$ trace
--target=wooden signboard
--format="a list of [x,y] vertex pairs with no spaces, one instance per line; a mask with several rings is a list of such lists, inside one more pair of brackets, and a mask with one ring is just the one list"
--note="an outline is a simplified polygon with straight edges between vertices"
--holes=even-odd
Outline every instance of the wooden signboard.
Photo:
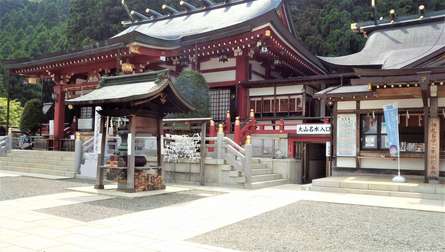
[[440,119],[436,117],[436,118],[429,118],[428,139],[428,160],[427,171],[428,177],[430,181],[438,181],[439,177],[440,161]]
[[342,157],[340,156],[347,157],[356,157],[356,114],[337,114],[336,147],[336,155]]

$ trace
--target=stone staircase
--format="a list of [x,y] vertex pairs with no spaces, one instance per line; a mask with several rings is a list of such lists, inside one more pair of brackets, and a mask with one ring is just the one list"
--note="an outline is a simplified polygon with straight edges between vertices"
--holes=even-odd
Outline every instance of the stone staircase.
[[[258,158],[253,158],[251,165],[251,172],[252,172],[250,189],[257,189],[269,187],[289,183],[289,179],[284,179],[281,174],[273,173],[273,169],[269,164],[262,162],[262,159]],[[229,176],[236,180],[237,183],[244,185],[245,183],[245,178],[241,172],[237,171],[231,171]]]
[[414,176],[407,176],[407,181],[404,183],[398,183],[392,182],[392,176],[347,176],[345,177],[329,177],[313,180],[311,184],[303,186],[303,190],[307,190],[325,192],[341,193],[366,194],[384,196],[402,197],[439,200],[445,200],[445,183],[435,184],[427,184],[423,183],[423,178]]
[[42,174],[49,175],[67,177],[71,178],[76,176],[76,172],[74,166],[74,158],[75,160],[74,152],[43,151],[33,150],[13,150],[5,156],[0,156],[0,170],[6,170],[18,172]]

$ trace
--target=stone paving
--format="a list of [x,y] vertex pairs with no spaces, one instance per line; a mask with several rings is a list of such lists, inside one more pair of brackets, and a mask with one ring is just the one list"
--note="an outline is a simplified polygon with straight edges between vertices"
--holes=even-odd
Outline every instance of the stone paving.
[[[0,201],[0,251],[158,251],[233,251],[226,244],[201,244],[193,240],[224,228],[230,228],[232,224],[241,223],[263,214],[272,214],[276,211],[291,206],[298,210],[298,204],[305,204],[309,200],[327,204],[323,202],[339,203],[343,207],[358,205],[391,208],[391,209],[378,208],[378,211],[406,209],[427,211],[425,215],[445,213],[445,206],[443,201],[364,195],[358,195],[301,191],[299,185],[285,185],[261,190],[236,190],[206,187],[186,187],[190,189],[207,191],[202,196],[190,200],[161,205],[157,208],[145,209],[108,216],[100,219],[85,220],[59,215],[44,213],[42,209],[53,209],[78,205],[112,201],[116,197],[60,190],[35,194],[24,197],[13,197]],[[292,224],[294,220],[282,215],[281,221]],[[270,248],[264,248],[264,252],[274,250],[272,242]],[[243,234],[243,237],[252,236],[257,232]],[[2,182],[5,177],[0,176],[0,187]],[[429,225],[430,221],[424,221],[423,225]],[[274,223],[269,223],[264,228],[270,227]],[[223,193],[207,193],[208,191],[221,192]],[[23,177],[13,177],[20,181]],[[392,243],[395,249],[398,244]],[[74,207],[72,211],[80,211]],[[103,203],[100,207],[107,207]],[[82,186],[88,185],[81,182]],[[111,209],[114,205],[108,205]],[[227,246],[224,248],[216,246]]]
[[191,239],[190,241],[245,251],[346,251],[350,250],[363,251],[445,251],[445,213],[432,212],[353,205],[308,201],[300,201],[289,205],[210,232]]

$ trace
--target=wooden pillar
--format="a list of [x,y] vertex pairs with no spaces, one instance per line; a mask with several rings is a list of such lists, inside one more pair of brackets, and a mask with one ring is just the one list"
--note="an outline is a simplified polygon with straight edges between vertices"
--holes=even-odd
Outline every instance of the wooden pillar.
[[102,168],[104,164],[105,151],[106,141],[107,136],[106,121],[107,121],[105,116],[101,116],[100,123],[100,129],[99,129],[101,136],[99,151],[97,159],[96,170],[96,183],[94,187],[96,189],[104,189],[104,172]]
[[127,157],[127,192],[134,192],[135,185],[134,181],[135,181],[135,148],[136,126],[136,116],[132,115],[131,117],[130,115],[129,126],[129,131],[127,140],[128,144]]
[[62,83],[60,83],[54,86],[55,103],[54,108],[54,139],[55,139],[53,148],[57,150],[61,148],[61,144],[60,140],[64,138],[64,132],[65,110],[65,94],[64,92]]
[[247,104],[248,102],[248,90],[240,84],[240,83],[248,80],[249,76],[249,60],[248,56],[243,53],[244,54],[240,56],[236,56],[236,71],[237,93],[237,98],[236,96],[237,101],[238,113],[241,119],[243,119],[247,118],[248,114]]
[[430,90],[429,89],[429,80],[430,72],[420,72],[418,73],[419,79],[419,85],[421,89],[422,98],[424,109],[423,107],[424,119],[424,142],[425,146],[424,151],[424,179],[425,183],[428,183],[428,165],[429,159],[428,154],[429,144],[428,140],[429,112],[429,102],[428,102]]
[[206,130],[207,122],[203,122],[201,125],[201,140],[200,149],[201,153],[200,168],[200,185],[204,186],[205,184],[205,161],[207,152],[206,145],[206,134],[207,128]]

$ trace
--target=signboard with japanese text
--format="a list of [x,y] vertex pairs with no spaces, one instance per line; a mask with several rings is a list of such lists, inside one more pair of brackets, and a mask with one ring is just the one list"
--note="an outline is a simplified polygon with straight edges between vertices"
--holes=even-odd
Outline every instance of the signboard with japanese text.
[[439,178],[440,158],[440,118],[429,118],[428,137],[428,161],[427,170],[428,178],[437,182]]
[[355,157],[357,152],[356,147],[356,114],[337,114],[336,150],[336,155],[346,157]]
[[297,126],[297,135],[330,135],[331,133],[331,125],[329,124],[301,124]]

